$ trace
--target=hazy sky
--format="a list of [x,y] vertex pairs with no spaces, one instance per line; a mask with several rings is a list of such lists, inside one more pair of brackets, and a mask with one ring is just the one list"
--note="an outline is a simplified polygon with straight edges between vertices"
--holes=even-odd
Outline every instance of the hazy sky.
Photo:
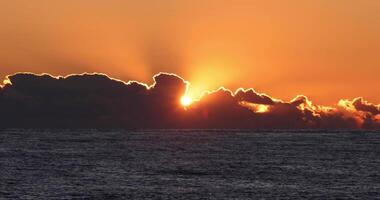
[[194,96],[207,89],[215,89],[221,85],[233,89],[239,87],[252,87],[261,92],[287,100],[299,94],[307,95],[317,103],[330,104],[336,103],[340,98],[350,98],[361,96],[375,103],[380,103],[380,1],[374,0],[279,0],[275,1],[235,0],[0,0],[0,77],[20,71],[27,71],[39,73],[46,72],[56,75],[87,72],[102,72],[124,80],[134,79],[145,82],[151,82],[151,76],[160,71],[176,73],[191,82],[190,94]]

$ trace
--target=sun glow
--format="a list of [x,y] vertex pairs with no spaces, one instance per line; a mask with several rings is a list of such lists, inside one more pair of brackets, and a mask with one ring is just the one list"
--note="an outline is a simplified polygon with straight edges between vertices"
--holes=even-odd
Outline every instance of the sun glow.
[[181,100],[181,104],[186,107],[187,106],[188,106],[192,103],[192,99],[188,96],[186,96],[186,95],[182,97]]

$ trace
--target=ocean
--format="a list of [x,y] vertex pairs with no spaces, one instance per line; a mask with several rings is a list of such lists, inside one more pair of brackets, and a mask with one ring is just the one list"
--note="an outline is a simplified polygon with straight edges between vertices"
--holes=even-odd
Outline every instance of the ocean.
[[93,130],[9,129],[0,131],[0,199],[215,199],[373,199],[380,198],[380,132],[284,131],[216,130]]

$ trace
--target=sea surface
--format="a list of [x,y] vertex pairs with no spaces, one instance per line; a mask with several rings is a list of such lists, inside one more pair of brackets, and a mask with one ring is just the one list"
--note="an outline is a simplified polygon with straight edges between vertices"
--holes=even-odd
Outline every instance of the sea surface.
[[151,130],[139,131],[117,130],[0,130],[0,199],[337,199],[380,199],[380,132],[325,132],[302,131],[297,132],[285,131],[211,130]]

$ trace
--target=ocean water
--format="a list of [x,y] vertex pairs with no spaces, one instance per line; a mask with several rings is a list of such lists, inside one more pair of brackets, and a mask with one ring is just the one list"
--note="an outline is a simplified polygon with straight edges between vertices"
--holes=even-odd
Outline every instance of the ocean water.
[[309,131],[299,132],[266,132],[235,130],[165,130],[153,131],[101,130],[0,130],[0,199],[337,199],[373,199],[380,198],[380,132],[313,132]]

